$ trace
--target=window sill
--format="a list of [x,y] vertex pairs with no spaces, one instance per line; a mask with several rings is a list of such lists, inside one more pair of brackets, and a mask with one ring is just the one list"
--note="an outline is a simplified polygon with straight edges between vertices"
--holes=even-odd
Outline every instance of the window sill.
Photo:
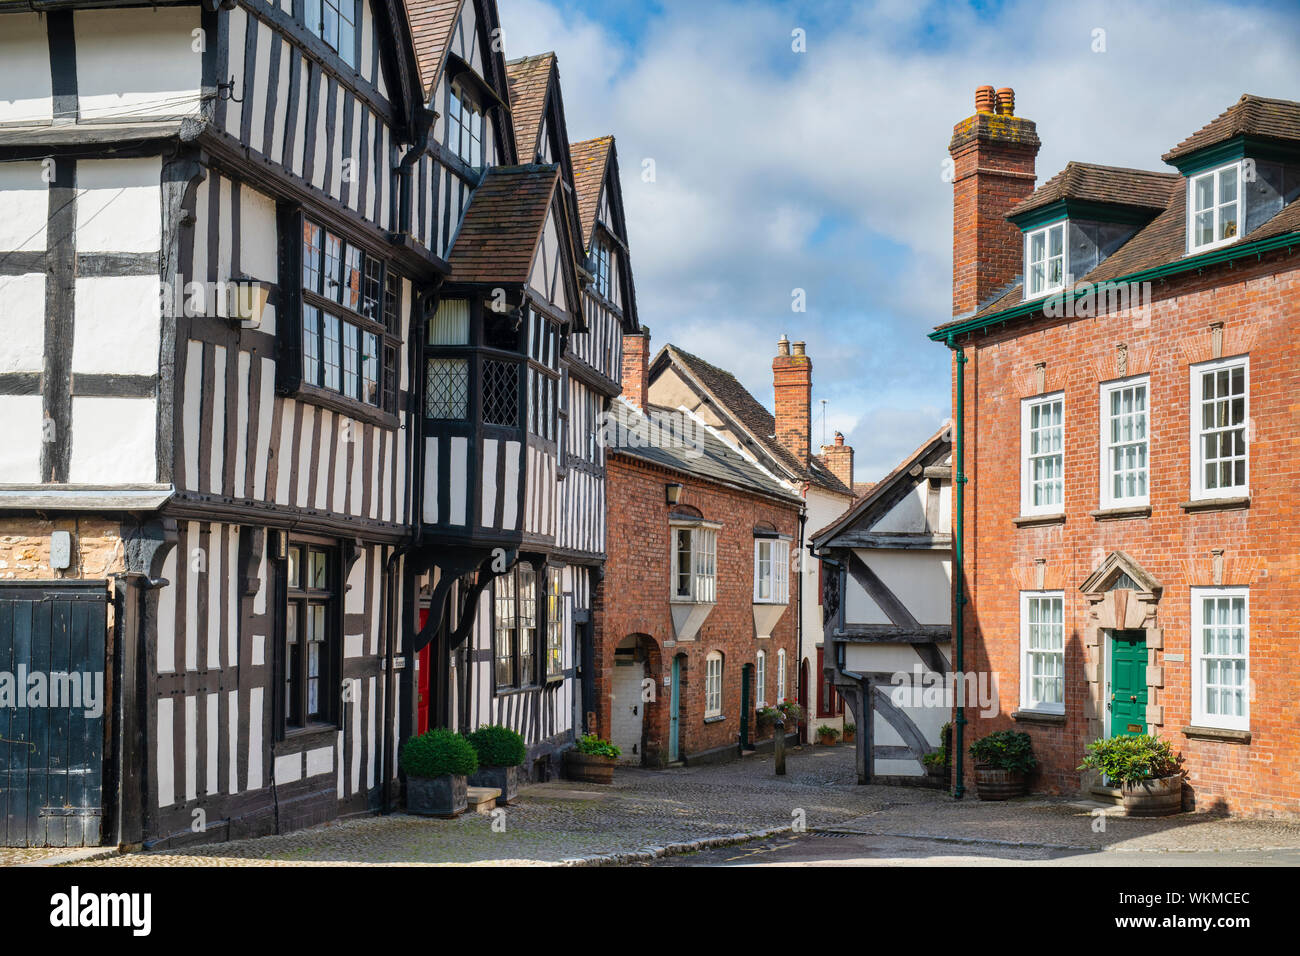
[[1012,719],[1018,722],[1035,723],[1063,726],[1066,722],[1066,715],[1062,713],[1047,712],[1024,709],[1018,709],[1010,715]]
[[1249,744],[1251,740],[1251,732],[1247,730],[1226,729],[1194,726],[1185,726],[1181,731],[1187,738],[1210,740],[1229,743]]
[[303,727],[288,728],[281,739],[276,743],[273,756],[278,756],[325,745],[334,746],[339,729],[338,725],[327,723],[316,723]]
[[381,408],[358,401],[328,389],[302,382],[289,396],[314,405],[325,407],[346,417],[392,429],[397,428],[399,424],[397,417],[386,412]]
[[720,715],[707,716],[702,720],[706,724],[711,724],[721,722],[725,720],[725,715],[718,714]]
[[686,606],[713,606],[717,604],[716,600],[710,601],[698,601],[685,598],[674,597],[670,599],[670,604]]
[[1096,521],[1118,520],[1138,518],[1149,518],[1151,514],[1151,505],[1122,506],[1100,509],[1089,513]]
[[1251,502],[1250,496],[1198,499],[1182,502],[1179,506],[1183,511],[1191,513],[1215,511],[1244,510],[1249,509]]
[[1067,516],[1063,513],[1036,515],[1021,515],[1011,519],[1017,527],[1026,527],[1043,526],[1057,524],[1064,524]]

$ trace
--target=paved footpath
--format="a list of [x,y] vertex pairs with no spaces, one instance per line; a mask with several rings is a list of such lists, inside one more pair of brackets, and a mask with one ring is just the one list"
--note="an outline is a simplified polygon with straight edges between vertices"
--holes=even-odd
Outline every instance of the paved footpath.
[[[448,822],[405,815],[362,818],[279,836],[83,861],[84,865],[176,866],[457,864],[552,865],[567,862],[639,862],[647,849],[700,850],[693,855],[666,855],[664,862],[734,864],[744,852],[763,857],[752,862],[933,861],[939,857],[990,863],[1040,860],[1079,861],[1100,853],[1137,861],[1139,855],[1160,854],[1177,863],[1198,865],[1206,854],[1225,854],[1209,860],[1249,862],[1245,854],[1290,854],[1293,862],[1300,853],[1300,821],[1227,820],[1198,813],[1159,820],[1135,820],[1109,814],[1090,804],[1038,798],[983,804],[972,796],[958,803],[939,790],[855,785],[851,747],[805,747],[790,753],[786,777],[775,777],[771,755],[756,755],[723,765],[653,771],[620,767],[612,787],[558,781],[524,788],[518,805],[505,809],[504,832],[495,832],[489,816],[469,815]],[[38,861],[67,851],[0,851],[0,864]],[[800,825],[812,832],[790,834],[785,831]],[[759,837],[736,849],[743,836]]]

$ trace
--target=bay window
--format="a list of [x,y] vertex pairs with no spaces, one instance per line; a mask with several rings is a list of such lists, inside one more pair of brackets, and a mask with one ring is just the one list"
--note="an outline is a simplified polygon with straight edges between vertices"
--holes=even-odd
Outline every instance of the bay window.
[[1145,377],[1101,385],[1101,502],[1103,508],[1147,504],[1149,500],[1148,474],[1149,380]]
[[1064,714],[1064,628],[1062,592],[1021,592],[1021,643],[1020,706],[1027,710]]
[[789,541],[768,538],[754,540],[754,603],[788,604],[788,591]]
[[1244,588],[1192,588],[1193,722],[1197,726],[1222,729],[1249,730],[1249,637],[1248,590]]
[[716,530],[700,525],[673,525],[672,530],[672,600],[699,603],[713,603],[716,599]]

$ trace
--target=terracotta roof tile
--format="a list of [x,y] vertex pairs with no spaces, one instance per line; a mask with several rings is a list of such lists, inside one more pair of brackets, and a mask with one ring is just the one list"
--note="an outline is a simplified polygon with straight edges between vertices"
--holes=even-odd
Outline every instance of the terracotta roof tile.
[[614,139],[611,135],[571,144],[570,148],[584,244],[589,247],[591,242],[607,165],[614,145]]
[[461,5],[461,0],[408,0],[407,10],[424,92],[425,104],[432,99],[438,76],[450,44],[450,39]]
[[521,165],[490,168],[473,194],[448,257],[452,270],[450,281],[470,283],[526,283],[528,279],[559,177],[559,167],[555,165]]
[[1066,199],[1154,210],[1164,210],[1168,204],[1170,191],[1180,179],[1180,174],[1071,162],[1060,173],[1048,180],[1008,213],[1007,218],[1011,219],[1027,212],[1047,206],[1059,200]]
[[554,52],[508,61],[506,65],[510,97],[511,112],[520,159],[530,162],[535,158],[538,147],[542,117],[549,81],[556,59]]
[[1267,98],[1245,94],[1234,104],[1208,124],[1170,150],[1161,158],[1166,162],[1173,162],[1192,153],[1242,135],[1268,139],[1300,142],[1300,102]]

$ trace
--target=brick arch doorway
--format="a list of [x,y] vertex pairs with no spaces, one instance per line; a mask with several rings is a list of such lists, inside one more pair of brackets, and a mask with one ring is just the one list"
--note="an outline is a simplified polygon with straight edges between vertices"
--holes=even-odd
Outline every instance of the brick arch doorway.
[[610,741],[622,751],[619,762],[637,765],[658,762],[662,736],[659,726],[659,714],[663,708],[659,699],[661,667],[660,648],[654,638],[645,634],[632,634],[624,637],[615,650],[610,685]]

